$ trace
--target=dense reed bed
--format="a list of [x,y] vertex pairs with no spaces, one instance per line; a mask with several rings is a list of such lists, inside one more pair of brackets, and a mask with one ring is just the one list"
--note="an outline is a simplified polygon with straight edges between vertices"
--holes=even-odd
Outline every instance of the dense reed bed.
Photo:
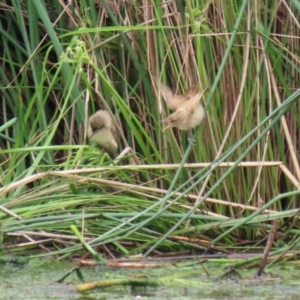
[[[184,1],[129,1],[43,1],[11,1],[0,2],[1,61],[0,196],[1,247],[4,253],[71,256],[94,251],[109,258],[142,253],[146,255],[164,252],[194,251],[198,253],[220,251],[248,251],[262,252],[275,221],[277,226],[273,247],[280,256],[294,250],[290,258],[295,258],[299,249],[299,187],[300,177],[299,154],[299,88],[300,10],[298,1]],[[208,90],[203,100],[207,117],[193,133],[197,145],[191,146],[187,141],[187,133],[175,129],[163,132],[163,121],[170,112],[163,101],[154,79],[158,78],[179,93],[183,93],[192,85]],[[115,160],[101,153],[95,146],[88,143],[86,128],[88,116],[100,108],[110,110],[116,117],[120,157]]]

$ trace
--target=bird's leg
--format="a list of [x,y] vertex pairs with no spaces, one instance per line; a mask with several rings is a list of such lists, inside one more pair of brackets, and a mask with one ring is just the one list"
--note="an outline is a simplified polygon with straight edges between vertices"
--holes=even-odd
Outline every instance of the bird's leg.
[[191,146],[195,146],[196,145],[196,141],[192,138],[188,137],[188,141]]
[[191,146],[195,146],[196,144],[196,142],[193,138],[192,132],[193,131],[189,130],[188,135],[188,141]]

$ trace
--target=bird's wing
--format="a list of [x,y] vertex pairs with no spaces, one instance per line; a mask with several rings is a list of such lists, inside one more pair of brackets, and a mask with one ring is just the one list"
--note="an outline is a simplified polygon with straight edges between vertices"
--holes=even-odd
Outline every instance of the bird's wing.
[[111,131],[116,142],[117,138],[117,130],[115,122],[115,119],[112,123]]
[[173,92],[170,88],[162,83],[159,84],[161,93],[163,97],[167,104],[168,102],[169,104],[170,99],[172,98],[174,93]]
[[169,101],[168,105],[170,109],[174,112],[181,108],[189,99],[187,96],[183,95],[179,95],[175,94]]
[[117,129],[116,120],[113,114],[109,113],[111,112],[106,111],[107,113],[107,120],[109,120],[110,121],[106,123],[107,127],[111,132],[114,139],[113,143],[111,144],[118,145],[116,144],[117,138]]
[[204,89],[204,90],[197,93],[187,101],[186,102],[184,106],[188,109],[192,111],[195,110],[199,103],[201,98],[202,98],[206,91],[206,89]]
[[[192,96],[190,96],[175,94],[173,92],[169,87],[161,83],[160,82],[160,87],[162,95],[170,110],[174,112],[184,105],[184,103]],[[190,95],[193,93],[194,93],[194,86],[192,90],[191,88]]]
[[190,86],[186,91],[186,97],[190,98],[196,95],[197,93],[197,87],[195,86]]

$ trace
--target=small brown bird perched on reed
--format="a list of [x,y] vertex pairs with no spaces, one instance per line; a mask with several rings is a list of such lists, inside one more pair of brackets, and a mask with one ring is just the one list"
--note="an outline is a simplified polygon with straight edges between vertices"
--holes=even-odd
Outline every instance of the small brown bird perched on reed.
[[108,111],[104,110],[98,110],[96,113],[90,116],[89,121],[88,136],[89,140],[97,144],[107,152],[111,155],[114,155],[116,150],[118,146],[116,140],[116,130],[113,118]]
[[[167,86],[161,83],[160,84],[161,92],[165,101],[170,109],[174,112],[163,121],[167,124],[163,131],[167,130],[166,129],[175,127],[181,130],[189,130],[199,125],[205,117],[204,109],[200,102],[201,97],[204,95],[205,91],[197,92],[196,88],[194,87],[189,88],[186,95],[180,95],[174,94],[172,90]],[[189,137],[188,139],[191,144],[194,144],[194,141]]]

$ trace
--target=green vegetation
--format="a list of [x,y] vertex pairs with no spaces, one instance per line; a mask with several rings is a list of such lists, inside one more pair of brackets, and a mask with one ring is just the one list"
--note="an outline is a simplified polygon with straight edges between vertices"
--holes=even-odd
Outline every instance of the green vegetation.
[[[57,255],[63,258],[89,252],[99,259],[141,254],[150,255],[156,250],[167,252],[194,250],[200,253],[207,250],[263,252],[274,221],[278,226],[272,249],[279,259],[293,249],[292,260],[299,251],[300,157],[298,149],[300,141],[299,95],[300,53],[300,10],[298,2],[258,1],[184,1],[144,1],[71,1],[68,6],[63,6],[64,1],[23,1],[11,0],[0,2],[1,63],[0,156],[0,202],[1,246],[3,254]],[[183,94],[189,86],[196,85],[200,91],[208,87],[204,102],[207,118],[194,132],[195,147],[187,143],[187,133],[175,129],[164,132],[162,120],[170,113],[155,86],[155,77]],[[87,143],[86,132],[88,116],[99,108],[111,110],[117,120],[119,153],[126,149],[116,161]]]

